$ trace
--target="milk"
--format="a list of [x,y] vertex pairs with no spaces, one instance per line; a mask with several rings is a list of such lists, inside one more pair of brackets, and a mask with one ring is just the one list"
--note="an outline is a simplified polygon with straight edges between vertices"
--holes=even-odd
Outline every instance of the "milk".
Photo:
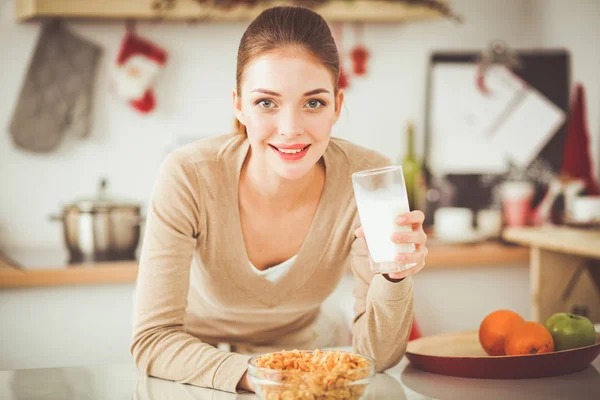
[[377,263],[395,262],[395,258],[398,253],[411,253],[416,249],[413,243],[397,244],[392,241],[391,237],[394,232],[410,232],[412,229],[410,225],[406,226],[399,226],[396,222],[397,217],[410,211],[407,198],[393,198],[388,194],[374,192],[364,193],[361,195],[357,196],[357,203],[361,224],[364,231],[368,249],[372,260]]

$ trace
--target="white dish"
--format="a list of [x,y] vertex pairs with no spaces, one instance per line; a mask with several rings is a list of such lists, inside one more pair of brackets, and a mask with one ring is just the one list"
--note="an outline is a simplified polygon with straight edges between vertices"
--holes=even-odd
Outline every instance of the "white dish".
[[471,231],[469,232],[464,232],[456,233],[451,235],[447,234],[440,235],[436,235],[437,239],[444,243],[457,244],[471,244],[480,242],[486,239],[485,235],[475,231]]

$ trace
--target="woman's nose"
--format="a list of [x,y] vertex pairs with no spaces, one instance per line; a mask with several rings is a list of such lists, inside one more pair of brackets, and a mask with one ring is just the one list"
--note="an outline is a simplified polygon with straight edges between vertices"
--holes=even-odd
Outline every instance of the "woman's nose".
[[278,129],[278,133],[284,135],[291,137],[301,135],[303,132],[301,117],[295,110],[291,109],[283,109],[279,114]]

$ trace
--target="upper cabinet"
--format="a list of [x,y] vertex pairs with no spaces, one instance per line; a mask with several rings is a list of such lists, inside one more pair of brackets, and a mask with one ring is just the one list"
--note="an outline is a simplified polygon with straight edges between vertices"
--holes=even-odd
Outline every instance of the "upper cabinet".
[[[47,0],[16,0],[16,18],[20,21],[26,21],[47,18],[124,19],[203,20],[212,21],[250,21],[266,8],[276,5],[300,4],[298,1],[282,1],[260,2],[255,6],[241,5],[227,7],[215,5],[216,0]],[[448,4],[446,0],[332,0],[319,4],[315,1],[310,7],[321,14],[326,20],[334,22],[397,22],[440,18],[444,17],[443,7]],[[307,0],[306,4],[312,4]]]

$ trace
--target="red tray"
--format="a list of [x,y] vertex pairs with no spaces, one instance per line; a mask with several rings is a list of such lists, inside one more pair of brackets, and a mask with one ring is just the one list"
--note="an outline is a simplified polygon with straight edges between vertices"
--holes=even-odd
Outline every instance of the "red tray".
[[582,348],[566,350],[543,354],[511,356],[488,356],[481,347],[478,337],[478,331],[466,331],[468,332],[449,333],[424,337],[409,342],[406,355],[410,362],[417,368],[430,372],[445,375],[471,378],[494,379],[518,379],[548,377],[563,375],[583,370],[600,354],[600,334],[597,335],[596,343]]

